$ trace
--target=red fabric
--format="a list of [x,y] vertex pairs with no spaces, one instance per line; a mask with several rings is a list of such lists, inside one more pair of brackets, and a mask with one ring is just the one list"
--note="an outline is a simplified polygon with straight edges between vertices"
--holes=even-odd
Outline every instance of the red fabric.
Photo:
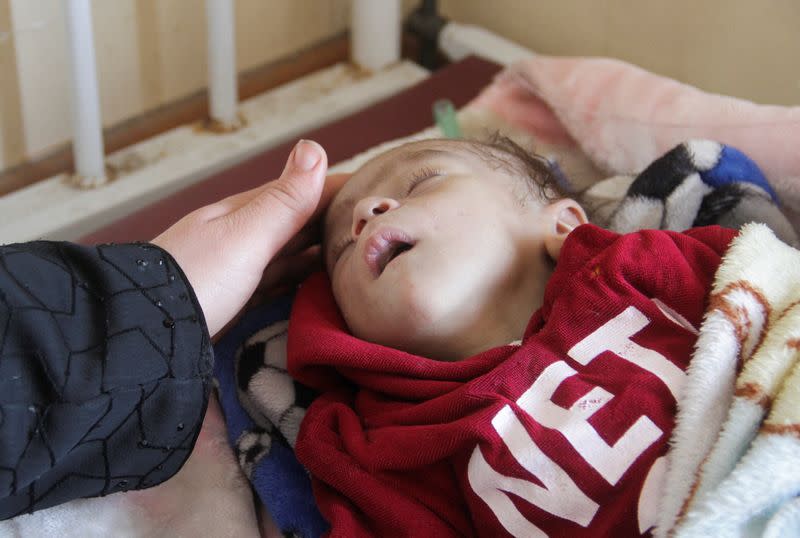
[[[331,536],[495,536],[544,533],[551,536],[639,535],[638,506],[643,483],[656,459],[665,453],[677,406],[673,393],[657,374],[624,358],[590,339],[599,334],[620,339],[615,323],[631,312],[645,322],[618,351],[628,358],[637,348],[660,364],[672,364],[680,377],[688,362],[715,271],[734,232],[714,226],[683,233],[644,231],[623,236],[588,225],[577,228],[564,244],[560,261],[547,287],[543,307],[533,315],[521,345],[502,346],[457,363],[438,362],[356,339],[347,333],[324,274],[315,275],[299,290],[290,320],[288,348],[289,371],[299,380],[324,393],[311,405],[302,424],[296,447],[298,458],[310,470],[319,507],[331,526]],[[620,449],[621,438],[639,420],[652,424],[659,436],[634,454],[617,479],[599,472],[614,461],[588,462],[599,442]],[[566,421],[545,426],[536,418],[584,415],[578,430],[599,435],[588,442],[567,434]],[[577,372],[542,390],[554,373],[568,369]],[[596,386],[614,396],[604,400],[600,391],[586,396]],[[586,352],[599,354],[590,360],[573,358]],[[682,328],[680,315],[694,327]],[[511,448],[521,441],[516,459]]]

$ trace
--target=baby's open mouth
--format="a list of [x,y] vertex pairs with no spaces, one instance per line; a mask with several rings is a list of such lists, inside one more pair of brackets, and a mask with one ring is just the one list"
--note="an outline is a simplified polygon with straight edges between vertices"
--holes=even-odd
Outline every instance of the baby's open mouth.
[[381,274],[386,266],[390,263],[397,257],[403,253],[411,249],[413,245],[403,242],[398,243],[394,243],[387,253],[379,259],[378,267]]
[[394,229],[385,228],[378,231],[369,237],[365,246],[365,260],[367,265],[374,277],[380,276],[388,265],[395,259],[404,253],[408,251],[415,245],[416,241],[402,231]]

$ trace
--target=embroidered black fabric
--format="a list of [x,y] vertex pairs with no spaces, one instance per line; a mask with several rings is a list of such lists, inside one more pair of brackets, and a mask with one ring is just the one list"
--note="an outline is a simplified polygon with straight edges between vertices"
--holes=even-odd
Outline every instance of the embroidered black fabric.
[[5,519],[79,498],[97,496],[157,485],[176,473],[188,457],[199,432],[207,404],[213,364],[213,357],[205,322],[195,296],[178,265],[166,252],[151,244],[102,245],[91,248],[68,243],[39,241],[30,243],[0,246],[0,518]]

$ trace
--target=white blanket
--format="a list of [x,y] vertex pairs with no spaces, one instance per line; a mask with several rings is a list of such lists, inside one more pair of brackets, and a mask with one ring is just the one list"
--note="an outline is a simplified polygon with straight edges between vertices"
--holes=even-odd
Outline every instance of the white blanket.
[[657,536],[697,537],[780,536],[800,536],[800,353],[800,252],[778,240],[765,225],[749,224],[728,250],[717,274],[708,309],[689,370],[668,457],[669,464]]

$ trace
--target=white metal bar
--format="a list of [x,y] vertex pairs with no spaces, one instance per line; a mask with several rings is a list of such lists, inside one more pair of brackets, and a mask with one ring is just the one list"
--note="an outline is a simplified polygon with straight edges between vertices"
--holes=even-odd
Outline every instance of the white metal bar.
[[400,60],[401,26],[401,7],[400,0],[353,0],[351,8],[351,43],[352,59],[354,63],[369,70],[375,71],[383,68]]
[[73,136],[73,149],[78,183],[85,185],[95,185],[105,181],[104,151],[93,32],[90,0],[68,0],[66,9],[71,65]]
[[440,49],[450,60],[457,61],[471,54],[475,54],[493,61],[502,65],[509,65],[517,61],[533,56],[534,52],[523,47],[514,42],[499,36],[481,27],[450,22],[439,33],[438,44]]
[[238,123],[237,107],[238,95],[236,65],[234,7],[233,0],[206,0],[208,60],[210,112],[211,119],[224,127],[235,127]]
[[[402,61],[373,76],[365,77],[342,64],[323,69],[241,103],[241,110],[248,120],[247,126],[222,138],[198,131],[190,123],[108,155],[107,162],[122,169],[118,178],[101,189],[80,192],[66,184],[61,174],[0,197],[0,244],[43,238],[73,240],[123,217],[176,191],[286,141],[297,138],[313,129],[339,119],[387,98],[425,79],[429,73],[412,62]],[[132,171],[130,163],[138,163]]]

